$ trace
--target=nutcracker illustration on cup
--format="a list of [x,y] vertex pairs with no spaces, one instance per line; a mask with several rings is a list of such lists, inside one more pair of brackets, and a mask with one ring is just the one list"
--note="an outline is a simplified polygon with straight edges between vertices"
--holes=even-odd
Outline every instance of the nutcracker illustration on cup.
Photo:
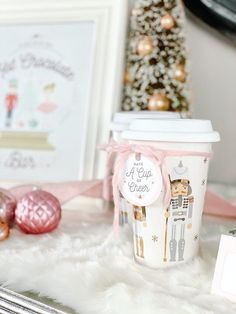
[[144,228],[146,228],[146,208],[143,206],[138,206],[134,205],[133,207],[134,217],[134,225],[133,223],[134,228],[135,246],[136,257],[144,258],[144,242],[143,238]]
[[[177,167],[174,168],[172,176],[170,179],[171,189],[171,200],[170,205],[165,214],[166,220],[166,224],[164,256],[164,261],[167,261],[167,234],[170,234],[169,245],[170,258],[170,262],[180,261],[184,261],[185,240],[185,236],[186,228],[191,230],[192,226],[192,219],[193,211],[194,197],[192,194],[192,189],[190,185],[190,181],[188,179],[188,169],[184,167],[182,161],[180,161]],[[177,251],[178,253],[178,258],[177,255]]]
[[13,112],[18,102],[18,91],[17,93],[18,87],[18,83],[16,79],[11,79],[9,82],[9,88],[5,98],[5,102],[7,114],[6,115],[6,121],[5,123],[6,127],[10,127],[12,122],[13,114]]

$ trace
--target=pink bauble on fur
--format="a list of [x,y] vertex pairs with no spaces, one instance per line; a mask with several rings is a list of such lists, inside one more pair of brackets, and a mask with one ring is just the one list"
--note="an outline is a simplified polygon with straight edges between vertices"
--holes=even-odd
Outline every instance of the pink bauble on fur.
[[51,194],[45,191],[40,190],[36,190],[28,193],[19,199],[15,213],[15,220],[20,229],[26,233],[35,234],[47,233],[55,229],[58,225],[61,218],[61,208],[59,200]]

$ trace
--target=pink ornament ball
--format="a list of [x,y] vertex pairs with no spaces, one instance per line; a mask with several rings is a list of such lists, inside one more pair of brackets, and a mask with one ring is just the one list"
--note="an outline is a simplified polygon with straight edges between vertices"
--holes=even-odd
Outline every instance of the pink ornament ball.
[[58,225],[60,221],[61,217],[61,208],[59,200],[54,196],[52,194],[42,190],[36,190],[28,193],[19,199],[15,213],[15,220],[17,224],[22,231],[26,233],[33,234],[40,234],[50,232],[55,229]]

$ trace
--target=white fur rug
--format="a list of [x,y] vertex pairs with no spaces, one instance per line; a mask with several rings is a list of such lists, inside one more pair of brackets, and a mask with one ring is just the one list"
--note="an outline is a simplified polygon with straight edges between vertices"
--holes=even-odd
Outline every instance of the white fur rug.
[[235,226],[233,221],[221,221],[207,217],[204,220],[201,237],[201,249],[200,254],[194,261],[176,268],[161,270],[151,270],[135,264],[133,260],[131,234],[129,229],[121,230],[121,236],[119,241],[114,241],[111,228],[112,212],[101,208],[95,202],[82,200],[81,205],[76,204],[77,210],[65,210],[60,227],[53,233],[40,236],[25,235],[16,229],[13,229],[10,239],[0,243],[0,282],[16,291],[33,291],[52,298],[82,314],[159,314],[176,313],[182,314],[189,313],[204,314],[223,313],[232,314],[236,313],[236,305],[211,294],[210,290],[220,234]]

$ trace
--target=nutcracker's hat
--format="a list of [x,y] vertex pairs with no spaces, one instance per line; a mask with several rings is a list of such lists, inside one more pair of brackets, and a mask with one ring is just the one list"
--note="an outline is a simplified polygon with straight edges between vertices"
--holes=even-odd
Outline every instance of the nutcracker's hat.
[[189,176],[188,172],[188,168],[184,166],[182,161],[180,161],[178,165],[172,169],[172,172],[170,178],[171,178],[171,182],[176,181],[184,181],[182,180],[188,181]]

